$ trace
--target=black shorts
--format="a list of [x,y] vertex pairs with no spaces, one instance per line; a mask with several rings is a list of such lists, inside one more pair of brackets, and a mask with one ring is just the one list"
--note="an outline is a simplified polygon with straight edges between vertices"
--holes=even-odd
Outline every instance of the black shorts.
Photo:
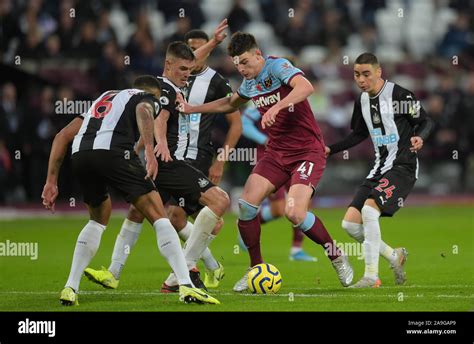
[[366,179],[363,184],[359,186],[353,199],[349,206],[361,210],[365,202],[368,198],[372,198],[381,210],[382,211],[381,216],[386,216],[390,217],[404,205],[406,198],[413,188],[416,181],[415,174],[410,170],[406,169],[403,167],[394,167],[383,175],[374,179]]
[[197,160],[185,159],[184,161],[199,170],[207,177],[209,176],[209,170],[212,164],[212,157],[208,158],[210,159],[201,159]]
[[78,179],[83,195],[84,202],[93,207],[99,206],[108,196],[108,187],[115,188],[128,203],[132,202],[139,196],[146,194],[155,189],[153,183],[149,180],[145,180],[146,172],[137,155],[133,152],[128,160],[123,153],[106,150],[90,150],[88,151],[80,151],[72,155],[72,162],[73,170]]
[[215,186],[201,171],[182,160],[174,160],[170,162],[163,162],[159,161],[159,166],[158,175],[155,181],[156,186],[164,203],[171,202],[169,203],[183,208],[189,216],[203,208],[199,201],[202,193]]

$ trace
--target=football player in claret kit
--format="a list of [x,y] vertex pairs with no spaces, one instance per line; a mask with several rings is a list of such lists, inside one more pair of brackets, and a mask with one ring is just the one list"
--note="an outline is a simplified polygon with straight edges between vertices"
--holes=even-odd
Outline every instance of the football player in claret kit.
[[[300,70],[296,68],[286,59],[262,55],[253,36],[247,33],[237,32],[232,37],[228,47],[228,52],[239,72],[244,78],[240,88],[231,96],[198,106],[190,106],[181,96],[179,108],[182,113],[232,112],[251,99],[262,115],[262,127],[268,129],[269,141],[264,155],[254,168],[245,185],[239,204],[239,230],[250,256],[250,268],[263,262],[260,246],[260,220],[257,214],[260,205],[265,198],[286,183],[290,184],[285,212],[287,217],[293,225],[303,231],[310,239],[324,247],[342,285],[347,287],[352,281],[353,271],[346,256],[338,249],[320,219],[308,211],[311,198],[326,166],[325,147],[321,132],[308,103],[307,98],[313,91],[312,86]],[[233,289],[238,292],[247,290],[247,273],[235,284]]]
[[[155,77],[145,76],[136,79],[133,89],[106,91],[95,101],[87,112],[74,120],[56,136],[51,150],[46,183],[42,192],[43,203],[47,209],[54,210],[55,201],[58,195],[57,182],[60,167],[67,150],[68,143],[73,139],[72,150],[73,169],[79,181],[89,213],[90,219],[78,236],[69,277],[60,295],[60,302],[64,305],[78,305],[77,294],[82,274],[96,253],[110,217],[112,206],[107,188],[113,187],[151,223],[156,233],[159,250],[179,277],[180,285],[179,290],[181,299],[188,302],[211,303],[219,303],[218,301],[192,285],[185,259],[178,237],[168,218],[159,195],[156,191],[152,181],[157,175],[157,161],[153,151],[154,135],[154,118],[159,110],[160,85]],[[133,151],[133,146],[140,136],[145,147],[146,170],[142,165],[138,157]]]
[[[242,118],[243,136],[251,140],[256,143],[257,157],[257,161],[263,158],[268,138],[266,131],[262,129],[260,124],[261,116],[259,111],[254,106],[248,106],[242,113]],[[285,215],[286,194],[288,191],[288,183],[277,190],[268,197],[268,202],[261,205],[258,215],[260,218],[260,224],[264,224],[269,223]],[[289,259],[293,261],[302,261],[313,262],[318,260],[310,255],[303,250],[302,246],[304,238],[302,231],[295,227],[292,227],[292,233],[293,233]],[[241,247],[246,250],[239,233],[238,240]]]
[[403,284],[406,279],[403,267],[407,258],[407,250],[403,247],[394,249],[382,241],[379,220],[380,216],[392,216],[403,204],[418,178],[418,164],[417,153],[432,130],[433,122],[415,98],[413,93],[392,82],[381,78],[382,71],[376,56],[370,53],[364,53],[357,58],[354,65],[354,79],[362,92],[354,104],[351,126],[352,131],[349,136],[339,142],[326,147],[326,155],[338,153],[358,144],[370,136],[373,142],[375,153],[375,164],[363,184],[359,186],[342,222],[342,226],[350,236],[364,245],[365,259],[365,272],[363,278],[350,287],[358,288],[379,287],[381,283],[378,275],[379,255],[387,259],[394,273],[396,284]]

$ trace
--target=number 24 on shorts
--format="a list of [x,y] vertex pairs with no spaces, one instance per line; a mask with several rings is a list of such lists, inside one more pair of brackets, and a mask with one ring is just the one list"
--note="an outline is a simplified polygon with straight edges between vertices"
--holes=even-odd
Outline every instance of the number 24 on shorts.
[[384,192],[386,194],[386,198],[388,199],[392,197],[393,193],[393,191],[396,187],[394,185],[387,187],[389,184],[390,183],[388,179],[386,178],[382,178],[379,182],[379,186],[378,186],[374,189],[380,192]]

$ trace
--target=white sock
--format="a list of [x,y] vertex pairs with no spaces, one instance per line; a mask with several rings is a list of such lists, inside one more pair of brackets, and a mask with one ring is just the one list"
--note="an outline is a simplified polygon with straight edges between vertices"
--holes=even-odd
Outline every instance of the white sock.
[[381,255],[391,263],[393,263],[396,261],[397,257],[397,256],[394,249],[385,243],[384,241],[380,240],[380,248],[379,250]]
[[380,212],[369,206],[365,205],[362,209],[362,215],[364,231],[364,243],[363,241],[365,256],[365,270],[364,277],[367,277],[371,279],[378,279],[378,270],[379,254],[381,235],[379,222]]
[[[364,242],[364,228],[362,224],[360,224],[343,220],[342,222],[342,226],[350,236],[360,243]],[[397,257],[394,250],[382,240],[380,240],[380,246],[379,253],[386,259],[391,263],[395,262]]]
[[342,226],[345,231],[353,238],[358,242],[361,243],[364,241],[364,228],[362,224],[351,222],[344,220],[342,220]]
[[179,284],[178,280],[177,280],[176,276],[172,271],[165,281],[165,284],[169,286],[175,286]]
[[302,251],[302,247],[300,247],[292,246],[290,250],[290,254],[293,255],[301,251]]
[[153,228],[155,229],[156,233],[159,251],[165,258],[177,277],[179,285],[186,284],[192,284],[189,275],[184,256],[177,233],[171,223],[168,218],[162,218],[157,220],[153,224]]
[[[208,239],[208,243],[201,256],[201,260],[203,261],[207,269],[212,270],[216,270],[219,266],[217,261],[213,256],[209,248],[208,247],[212,241],[216,236],[212,234],[210,234]],[[182,230],[178,232],[178,234],[182,240],[186,242],[191,234],[193,230],[194,225],[190,222],[188,221],[186,225]]]
[[201,256],[201,259],[204,263],[205,267],[209,270],[215,270],[220,267],[217,261],[212,254],[211,250],[208,247],[215,238],[216,236],[217,235],[209,234],[206,245],[207,246],[203,252]]
[[65,286],[74,289],[77,293],[79,289],[80,280],[85,269],[95,255],[100,244],[101,237],[106,227],[92,220],[90,220],[85,226],[80,233],[77,240],[73,256],[72,264],[69,276]]
[[188,271],[196,267],[197,260],[199,259],[207,246],[209,242],[211,233],[219,220],[219,217],[210,209],[206,205],[200,212],[195,221],[193,229],[190,236],[187,241],[184,249],[186,260],[188,267]]
[[191,233],[193,229],[193,224],[190,222],[188,220],[186,226],[179,231],[178,230],[178,235],[183,242],[186,242],[191,234]]
[[138,223],[125,219],[122,225],[121,230],[117,237],[114,248],[111,263],[108,269],[114,276],[116,279],[120,279],[120,276],[129,254],[136,243],[141,231],[142,227],[142,223]]

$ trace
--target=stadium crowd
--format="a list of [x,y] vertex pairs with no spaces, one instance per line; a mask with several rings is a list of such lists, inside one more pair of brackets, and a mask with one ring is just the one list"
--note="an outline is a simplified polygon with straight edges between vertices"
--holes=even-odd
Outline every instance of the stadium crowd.
[[[228,17],[231,32],[249,31],[257,37],[266,55],[292,56],[313,83],[315,90],[310,101],[328,143],[335,142],[348,133],[353,104],[358,92],[353,82],[352,67],[353,59],[363,51],[377,53],[384,69],[383,76],[414,91],[436,123],[436,130],[420,154],[429,184],[425,191],[442,193],[447,191],[472,192],[474,186],[469,176],[473,174],[474,100],[474,1],[342,0],[147,0],[95,1],[0,0],[0,63],[2,76],[0,83],[0,205],[39,200],[45,177],[50,147],[56,133],[80,112],[73,111],[59,111],[57,107],[65,102],[95,99],[103,90],[128,88],[135,76],[142,74],[162,75],[164,50],[169,42],[183,39],[185,33],[193,28],[201,28],[209,33],[221,18]],[[230,80],[233,87],[237,87],[241,80],[226,53],[224,44],[212,56],[210,65]],[[60,181],[61,194],[65,197],[75,192],[77,187],[71,180],[70,162],[65,160]],[[371,158],[373,154],[370,141],[351,152],[354,164]],[[246,148],[251,143],[242,137],[239,145]],[[239,177],[228,178],[229,184],[239,184]],[[217,143],[223,135],[218,130],[215,135]],[[225,119],[220,128],[225,131]]]

